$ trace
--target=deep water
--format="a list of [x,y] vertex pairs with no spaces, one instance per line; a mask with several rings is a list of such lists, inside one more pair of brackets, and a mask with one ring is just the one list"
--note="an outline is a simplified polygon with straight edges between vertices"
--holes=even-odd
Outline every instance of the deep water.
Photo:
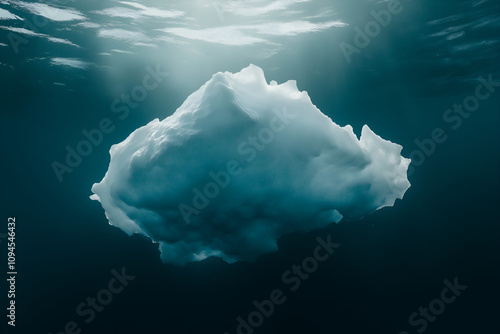
[[[500,81],[499,5],[494,1],[401,1],[406,9],[348,64],[338,45],[343,41],[352,44],[355,26],[363,27],[370,19],[370,9],[386,9],[385,5],[362,0],[338,3],[335,18],[348,23],[348,27],[282,38],[280,50],[271,57],[259,57],[259,46],[231,46],[192,41],[186,44],[169,44],[153,49],[130,48],[135,54],[113,53],[111,57],[98,56],[124,46],[106,42],[87,32],[65,31],[64,37],[81,46],[79,50],[34,37],[15,54],[3,28],[0,32],[0,65],[1,221],[0,233],[6,233],[7,217],[17,217],[17,327],[7,333],[60,333],[69,321],[77,322],[83,333],[237,333],[237,317],[246,318],[255,308],[251,301],[269,299],[274,288],[284,290],[286,299],[255,333],[412,333],[421,327],[408,324],[409,316],[440,296],[446,280],[468,286],[434,321],[429,321],[425,333],[495,333],[498,329],[500,261],[498,211],[500,179],[500,86],[454,129],[458,123],[444,120],[445,111],[475,93],[479,75]],[[288,235],[278,241],[280,251],[260,257],[256,262],[228,264],[214,258],[180,267],[161,263],[157,246],[141,236],[130,236],[109,225],[100,204],[89,199],[91,185],[101,179],[108,167],[110,146],[122,141],[134,130],[155,118],[162,119],[172,114],[188,96],[218,71],[236,72],[252,63],[262,67],[269,81],[297,80],[299,90],[306,90],[317,107],[340,125],[351,124],[358,136],[364,123],[383,138],[403,145],[403,156],[414,158],[413,171],[409,178],[412,185],[402,200],[359,221],[344,221],[309,233]],[[74,148],[85,138],[81,131],[98,128],[102,118],[108,118],[115,127],[60,183],[52,167],[54,161],[64,163],[67,145]],[[342,246],[293,292],[281,281],[282,274],[314,252],[317,237],[328,238]],[[108,286],[113,270],[123,269],[136,278],[88,324],[75,312],[78,305]],[[142,83],[144,76],[158,65],[170,75],[125,117],[111,109],[113,101]],[[96,64],[85,69],[50,64],[53,57],[69,57]],[[446,141],[429,145],[420,166],[417,141],[428,143],[437,127]],[[464,36],[434,35],[452,26],[463,26]],[[23,18],[32,16],[1,2],[0,6]],[[55,33],[60,26],[52,22],[42,29],[45,34]],[[327,2],[313,1],[304,8],[322,8]],[[434,25],[428,23],[455,15],[455,19]],[[0,258],[6,259],[6,244],[2,238]],[[95,5],[91,2],[74,6],[82,11]],[[23,25],[1,19],[0,26]],[[5,311],[8,303],[2,291],[0,303]],[[110,7],[107,1],[94,6]]]

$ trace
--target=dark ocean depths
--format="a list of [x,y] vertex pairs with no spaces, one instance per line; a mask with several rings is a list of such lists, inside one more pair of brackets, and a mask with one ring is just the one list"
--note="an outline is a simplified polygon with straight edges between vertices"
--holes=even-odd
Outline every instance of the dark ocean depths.
[[[480,76],[500,83],[500,2],[492,0],[457,1],[403,0],[398,4],[385,1],[352,0],[340,1],[245,1],[241,0],[195,1],[73,1],[26,2],[0,0],[0,57],[1,233],[6,233],[8,217],[16,217],[17,282],[16,287],[16,327],[7,326],[7,285],[1,280],[2,333],[305,333],[481,333],[499,333],[500,229],[498,214],[500,178],[500,86],[494,83],[480,90],[484,99],[463,113],[446,111],[465,100],[473,104]],[[128,235],[109,225],[100,204],[89,199],[91,185],[101,180],[108,167],[110,145],[121,142],[135,129],[156,118],[166,118],[217,71],[236,72],[252,63],[262,67],[269,81],[297,80],[299,89],[307,91],[316,106],[340,125],[351,124],[358,135],[366,123],[381,137],[403,145],[403,156],[412,158],[411,187],[402,200],[357,222],[342,222],[305,234],[287,235],[278,241],[280,251],[260,257],[255,263],[228,264],[214,258],[180,267],[161,264],[157,247],[145,238]],[[71,173],[65,173],[60,183],[52,166],[54,161],[65,162],[66,146],[75,147],[84,137],[81,131],[95,129],[103,118],[109,118],[115,127]],[[316,238],[329,236],[342,246],[294,291],[281,280],[282,274],[311,254],[317,244]],[[127,116],[113,112],[112,102],[141,83],[149,66],[170,73],[143,101],[131,107]],[[114,271],[122,271],[136,277],[99,312],[78,314],[77,307],[108,287]],[[286,300],[256,327],[238,327],[237,317],[246,320],[257,307],[251,302],[267,300],[274,289],[284,290]],[[341,46],[355,48],[356,28],[364,30],[378,12],[392,8],[391,21],[368,41],[356,40],[363,47],[346,57]],[[6,239],[2,238],[0,259],[7,263]],[[445,292],[445,280],[465,287]]]

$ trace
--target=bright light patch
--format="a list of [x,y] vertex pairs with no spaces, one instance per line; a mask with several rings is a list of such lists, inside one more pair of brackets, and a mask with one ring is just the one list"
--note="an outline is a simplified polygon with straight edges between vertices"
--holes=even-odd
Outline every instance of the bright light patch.
[[15,2],[15,6],[16,5],[27,10],[33,14],[43,16],[50,20],[55,21],[64,21],[85,20],[87,19],[82,13],[76,10],[72,9],[62,9],[54,7],[41,3],[31,3],[20,1]]
[[0,8],[0,20],[21,20],[23,19],[16,15],[15,15],[4,9]]
[[85,69],[89,67],[90,63],[82,61],[78,59],[70,58],[62,58],[58,57],[60,58],[52,58],[51,60],[51,64],[56,65],[62,66],[66,66],[79,69]]

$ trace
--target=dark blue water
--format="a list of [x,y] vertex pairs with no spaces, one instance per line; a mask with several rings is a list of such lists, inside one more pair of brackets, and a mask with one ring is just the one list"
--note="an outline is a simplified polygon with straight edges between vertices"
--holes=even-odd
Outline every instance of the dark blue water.
[[[500,7],[497,1],[401,1],[390,22],[347,59],[340,46],[342,42],[355,47],[356,26],[363,30],[374,18],[370,11],[388,10],[388,2],[315,0],[298,4],[279,0],[274,11],[262,3],[253,8],[245,1],[216,2],[190,1],[142,1],[142,5],[184,13],[149,12],[134,6],[109,1],[69,3],[58,1],[43,4],[72,11],[56,12],[17,1],[0,1],[0,128],[2,160],[0,233],[7,233],[7,217],[17,217],[17,328],[6,326],[8,333],[60,333],[73,320],[83,333],[237,333],[237,317],[245,318],[256,309],[251,301],[268,299],[275,288],[284,291],[286,298],[254,333],[417,333],[497,333],[500,263],[498,208],[500,179],[500,87],[490,83],[479,90],[484,98],[468,110],[454,111],[454,104],[473,103],[481,77],[500,82]],[[100,204],[89,200],[91,184],[99,182],[108,168],[110,146],[125,139],[130,132],[156,118],[164,119],[217,71],[238,71],[252,62],[263,68],[269,81],[297,80],[299,90],[307,90],[314,104],[340,125],[351,124],[358,135],[366,123],[380,136],[404,146],[403,155],[413,159],[410,188],[404,199],[357,222],[343,222],[306,234],[289,235],[278,241],[280,252],[261,257],[256,263],[226,264],[215,258],[181,268],[161,263],[156,245],[139,236],[130,237],[108,224]],[[317,245],[316,238],[329,236],[342,246],[294,291],[282,281],[282,274],[311,254]],[[53,162],[65,163],[67,145],[73,149],[85,138],[81,131],[96,129],[103,119],[109,119],[114,129],[60,181],[53,169]],[[76,308],[109,284],[112,269],[123,269],[136,278],[87,324]],[[127,116],[111,107],[114,101],[141,84],[149,66],[170,73],[145,99],[129,108]],[[455,279],[467,288],[438,315],[411,325],[407,318],[440,297],[446,281]],[[235,39],[213,29],[202,35],[199,30],[247,25]],[[97,12],[117,6],[128,8],[126,18]],[[303,24],[299,20],[317,24],[315,33],[305,25],[302,33],[289,32]],[[319,24],[336,20],[348,25],[322,29]],[[7,308],[8,299],[2,291],[1,309]],[[294,22],[291,26],[270,28],[275,23]],[[6,260],[6,242],[2,239],[2,259]],[[15,28],[23,28],[39,35],[33,36]],[[3,10],[22,19],[9,19]],[[99,25],[92,27],[77,25],[83,22]]]

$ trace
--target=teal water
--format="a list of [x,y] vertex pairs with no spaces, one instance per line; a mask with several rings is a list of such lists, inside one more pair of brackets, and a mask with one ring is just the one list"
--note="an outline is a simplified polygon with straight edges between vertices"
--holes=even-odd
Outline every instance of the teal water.
[[[60,333],[68,321],[76,321],[83,333],[150,332],[181,333],[237,333],[237,316],[246,317],[255,309],[251,301],[267,299],[273,289],[287,290],[287,299],[254,333],[396,333],[424,328],[407,322],[411,314],[440,296],[445,280],[457,279],[469,287],[433,321],[429,320],[425,333],[493,333],[496,327],[500,230],[497,215],[500,157],[499,117],[500,87],[482,88],[481,94],[490,93],[473,112],[446,111],[475,94],[481,77],[500,81],[499,3],[492,1],[401,1],[390,22],[347,60],[340,43],[355,45],[356,27],[364,30],[374,17],[370,12],[388,10],[388,2],[356,1],[278,1],[271,7],[246,1],[214,2],[204,1],[140,2],[150,9],[109,1],[43,3],[66,11],[61,12],[16,1],[0,2],[0,9],[23,19],[6,19],[8,14],[0,10],[0,143],[2,151],[1,220],[16,216],[18,234],[18,333]],[[403,156],[413,158],[412,185],[403,200],[358,222],[345,222],[303,235],[291,235],[279,240],[280,252],[261,257],[256,263],[227,265],[214,258],[182,268],[161,264],[155,245],[140,237],[130,237],[108,225],[101,206],[89,199],[91,185],[101,179],[108,167],[110,146],[125,139],[132,131],[155,118],[166,118],[217,71],[237,71],[251,63],[262,67],[269,81],[297,80],[299,90],[306,90],[317,107],[340,125],[351,124],[358,136],[364,123],[384,138],[403,145]],[[281,279],[283,273],[315,250],[317,237],[329,236],[342,246],[292,293]],[[137,278],[88,324],[76,312],[77,305],[107,286],[112,270],[124,267]],[[109,119],[113,128],[60,182],[52,163],[66,164],[67,145],[74,150],[85,137],[82,131],[98,129],[103,119]],[[153,67],[170,74],[141,101],[122,102],[122,94],[130,95]],[[30,37],[21,27],[39,35]],[[127,11],[109,10],[121,6]]]

